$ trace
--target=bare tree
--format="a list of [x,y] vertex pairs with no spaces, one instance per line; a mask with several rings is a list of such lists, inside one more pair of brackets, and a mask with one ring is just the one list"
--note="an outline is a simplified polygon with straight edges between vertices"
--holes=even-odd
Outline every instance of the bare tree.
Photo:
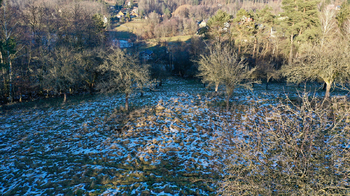
[[135,55],[130,55],[126,53],[120,49],[111,49],[111,53],[104,53],[103,57],[106,61],[101,65],[99,66],[98,71],[102,74],[102,78],[97,87],[102,92],[107,92],[120,91],[125,94],[125,109],[128,110],[129,108],[129,95],[135,90],[143,87],[148,82],[149,78],[149,65],[146,64],[140,65],[138,61],[138,57]]
[[287,82],[299,83],[303,81],[314,81],[318,79],[323,80],[326,84],[326,93],[324,99],[329,98],[330,94],[330,90],[332,86],[336,83],[343,83],[350,79],[350,68],[349,64],[350,60],[350,56],[349,52],[350,47],[349,42],[341,38],[339,38],[327,43],[327,45],[316,45],[310,46],[307,53],[302,57],[297,60],[294,65],[290,66],[289,65],[285,66],[281,69],[283,75],[287,77]]
[[235,49],[229,44],[223,43],[224,44],[219,43],[212,46],[209,51],[209,55],[201,55],[199,60],[197,62],[199,65],[198,69],[200,73],[197,75],[202,78],[202,82],[207,82],[211,85],[214,84],[216,93],[220,84],[224,84],[226,88],[226,103],[227,111],[229,108],[229,100],[235,88],[239,86],[250,88],[252,83],[249,79],[251,79],[251,76],[255,69],[256,68],[250,69],[244,59],[239,57]]
[[266,84],[265,89],[268,90],[268,86],[270,81],[273,79],[277,80],[278,79],[280,78],[281,74],[276,68],[276,63],[270,58],[269,60],[261,59],[256,65],[256,69],[252,76],[255,78],[266,79]]
[[74,52],[65,47],[62,47],[55,50],[50,54],[45,57],[46,65],[43,71],[45,84],[47,88],[52,90],[58,93],[63,93],[64,97],[63,102],[66,102],[67,98],[67,92],[72,91],[77,82],[81,81],[80,77],[83,75],[82,70],[78,63],[78,59],[76,57]]
[[98,67],[103,63],[103,59],[99,56],[100,49],[97,49],[93,50],[85,50],[80,52],[75,55],[77,59],[77,64],[78,64],[81,71],[80,79],[81,79],[82,88],[90,90],[89,91],[91,95],[94,92],[96,83],[98,79]]
[[[1,8],[0,13],[0,40],[1,44],[0,53],[0,63],[4,65],[8,73],[6,73],[5,69],[2,70],[4,76],[8,75],[9,85],[9,99],[11,103],[13,100],[13,78],[14,80],[13,71],[14,73],[13,66],[13,62],[18,56],[19,52],[22,48],[21,44],[17,42],[17,38],[19,35],[17,30],[19,26],[18,21],[12,20],[13,16],[19,14],[18,10],[10,4],[9,0],[4,0],[4,4]],[[6,79],[4,79],[4,83],[6,83]]]
[[321,40],[321,45],[327,44],[329,42],[338,34],[337,22],[335,18],[336,12],[335,14],[335,10],[325,9],[320,13],[319,17],[322,35]]

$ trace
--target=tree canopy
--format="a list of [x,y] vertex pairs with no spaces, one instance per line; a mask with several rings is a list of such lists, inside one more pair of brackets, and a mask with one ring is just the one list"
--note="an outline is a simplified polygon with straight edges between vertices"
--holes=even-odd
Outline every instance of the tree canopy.
[[287,77],[287,81],[291,82],[298,83],[305,81],[314,81],[320,79],[326,83],[326,89],[325,100],[330,96],[330,91],[331,87],[335,82],[340,83],[344,83],[349,81],[350,77],[350,55],[348,51],[350,50],[349,42],[339,39],[338,41],[334,41],[323,46],[319,44],[310,46],[307,53],[302,57],[297,60],[294,65],[285,67],[281,70],[283,75]]
[[226,102],[227,110],[229,107],[229,100],[235,88],[239,86],[250,88],[251,86],[250,75],[256,70],[250,68],[245,60],[239,56],[235,49],[228,43],[217,43],[210,47],[209,53],[205,55],[201,55],[199,60],[196,62],[199,64],[198,68],[199,72],[198,76],[201,77],[203,82],[207,82],[211,85],[215,85],[215,91],[217,91],[220,84],[225,85],[226,93]]
[[318,7],[317,9],[318,0],[309,0],[305,1],[301,0],[283,0],[282,5],[283,13],[282,11],[281,16],[277,19],[281,26],[280,30],[284,33],[286,37],[289,37],[289,42],[290,48],[289,53],[288,64],[292,64],[294,49],[292,48],[296,47],[295,40],[299,45],[307,41],[311,41],[316,39],[317,34],[319,33],[318,29],[319,25],[318,14]]
[[110,53],[103,53],[102,56],[105,60],[103,64],[99,66],[98,70],[102,75],[102,77],[98,87],[102,92],[107,92],[120,91],[125,94],[125,109],[128,110],[129,103],[128,100],[129,96],[134,90],[142,88],[148,82],[149,78],[149,65],[145,64],[140,65],[137,56],[128,54],[120,49],[111,49]]
[[227,33],[228,28],[229,28],[228,24],[232,18],[233,17],[226,12],[221,10],[218,10],[216,14],[208,20],[207,25],[209,28],[210,33],[211,35],[214,39],[218,39],[220,43],[220,41],[222,36]]

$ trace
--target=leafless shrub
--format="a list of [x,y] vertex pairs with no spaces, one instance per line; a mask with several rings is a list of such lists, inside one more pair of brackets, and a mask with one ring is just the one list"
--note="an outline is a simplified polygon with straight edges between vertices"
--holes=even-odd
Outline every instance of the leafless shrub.
[[306,95],[301,98],[303,103],[296,105],[290,103],[282,103],[275,106],[267,107],[250,106],[246,113],[240,116],[235,116],[235,122],[229,132],[224,136],[222,141],[229,142],[231,147],[229,150],[222,149],[227,158],[226,177],[220,184],[220,194],[225,195],[350,195],[350,187],[349,174],[350,168],[350,136],[349,132],[350,108],[349,102],[332,99],[329,103],[321,102],[317,98],[309,99]]

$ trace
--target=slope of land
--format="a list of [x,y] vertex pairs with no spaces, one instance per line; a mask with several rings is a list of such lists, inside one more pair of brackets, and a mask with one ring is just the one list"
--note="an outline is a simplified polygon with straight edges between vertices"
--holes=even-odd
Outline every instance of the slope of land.
[[[123,95],[100,96],[94,100],[48,108],[24,109],[2,113],[0,117],[0,195],[33,195],[37,194],[48,195],[68,194],[109,195],[157,195],[161,193],[165,195],[214,195],[217,188],[215,184],[224,174],[220,172],[225,155],[221,152],[227,148],[221,137],[223,132],[230,126],[230,120],[225,113],[214,110],[211,106],[219,105],[224,102],[224,98],[206,96],[208,92],[202,85],[193,81],[181,80],[168,80],[157,92],[146,92],[144,97],[132,96],[134,110],[128,114],[123,113],[119,108],[123,103]],[[259,101],[262,107],[271,103],[283,95],[280,90],[281,85],[270,85],[271,91],[259,90],[255,93],[242,89],[237,90],[232,100],[238,105]]]

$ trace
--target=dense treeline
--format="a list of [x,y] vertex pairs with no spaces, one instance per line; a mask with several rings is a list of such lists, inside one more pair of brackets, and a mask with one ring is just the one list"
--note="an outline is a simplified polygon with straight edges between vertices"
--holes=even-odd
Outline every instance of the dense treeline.
[[[349,6],[346,2],[337,10],[330,6],[324,6],[317,1],[292,1],[286,0],[282,2],[283,13],[273,14],[272,9],[268,7],[253,12],[240,9],[237,13],[235,17],[225,12],[220,10],[212,17],[207,21],[208,29],[202,33],[213,42],[224,43],[230,43],[228,47],[234,47],[241,58],[244,58],[255,71],[246,79],[254,79],[258,78],[266,80],[267,84],[272,78],[277,79],[284,78],[289,82],[298,83],[312,81],[324,82],[326,91],[325,99],[330,96],[330,90],[333,85],[346,85],[349,81],[350,75],[349,56],[348,52],[349,44]],[[207,72],[217,71],[215,63],[210,63],[211,66],[204,65],[207,64],[200,61],[200,67],[205,66]],[[210,82],[218,84],[217,78],[213,77]],[[221,78],[223,74],[218,74]],[[221,81],[226,81],[223,77]]]
[[[235,16],[240,9],[251,11],[262,9],[267,5],[272,8],[272,12],[276,14],[281,11],[281,2],[273,1],[269,2],[255,1],[195,1],[192,0],[188,1],[174,1],[170,0],[164,1],[146,1],[141,0],[138,4],[140,17],[145,15],[149,18],[150,24],[144,29],[142,29],[141,36],[144,38],[152,38],[167,37],[177,35],[185,35],[194,34],[198,28],[198,22],[202,21],[206,21],[211,17],[219,10],[223,10],[231,15]],[[116,4],[119,5],[124,5],[125,1],[121,1]]]
[[[144,30],[144,38],[199,34],[186,43],[159,43],[154,49],[154,57],[145,63],[150,65],[150,77],[159,81],[170,73],[184,77],[205,76],[204,72],[212,73],[210,69],[218,70],[209,58],[205,70],[202,66],[206,63],[201,59],[214,57],[218,50],[226,50],[227,46],[236,57],[232,59],[225,59],[234,64],[246,66],[250,74],[239,81],[250,81],[266,80],[266,88],[271,79],[286,79],[291,82],[299,83],[312,80],[325,83],[328,98],[332,84],[345,84],[348,80],[348,56],[345,49],[349,47],[349,6],[346,2],[339,9],[317,1],[294,1],[284,0],[276,9],[269,6],[257,8],[260,2],[245,1],[241,4],[236,2],[235,13],[230,11],[230,2],[219,2],[213,3],[203,1],[195,2],[176,2],[169,0],[160,2],[154,6],[164,5],[164,12],[151,6],[155,1],[137,1],[140,11],[147,13],[147,26]],[[22,98],[31,98],[56,95],[79,92],[94,92],[98,82],[105,82],[100,66],[104,64],[107,56],[116,52],[108,49],[111,42],[107,33],[108,17],[106,4],[95,1],[45,1],[41,0],[17,3],[9,0],[2,2],[1,13],[1,73],[0,94],[2,103],[15,100],[20,102]],[[129,58],[131,53],[139,64],[144,62],[137,55],[138,51],[136,42],[132,50],[122,52],[123,58]],[[214,78],[210,80],[203,78],[203,81],[217,85],[230,86],[225,78]],[[204,19],[205,23],[201,28],[197,22]],[[249,8],[244,8],[244,3],[254,5]],[[228,100],[233,90],[228,90]],[[103,85],[107,88],[118,89],[114,87]],[[174,8],[167,6],[174,4]],[[275,12],[281,8],[282,12]]]
[[103,16],[105,13],[105,6],[101,3],[89,1],[80,1],[76,2],[66,1],[38,1],[20,2],[4,0],[1,9],[1,53],[0,57],[1,65],[1,77],[0,92],[3,102],[8,96],[10,101],[22,99],[22,95],[29,96],[33,98],[39,95],[43,96],[53,92],[77,91],[82,88],[88,88],[94,85],[95,78],[93,68],[98,60],[96,57],[96,49],[102,46],[105,41],[104,29],[107,24]]
[[[247,0],[243,1],[235,0],[178,0],[139,0],[138,3],[139,9],[145,14],[147,14],[155,11],[159,14],[166,15],[171,13],[182,12],[181,14],[185,14],[194,15],[202,17],[204,16],[206,17],[211,15],[207,15],[211,10],[215,11],[218,9],[223,9],[229,13],[233,14],[237,11],[242,8],[247,9],[251,8],[253,10],[261,8],[268,3],[272,7],[279,9],[281,1],[275,1]],[[184,5],[192,5],[188,10],[182,9],[177,9]],[[123,5],[125,2],[125,0],[118,0],[116,5]]]

